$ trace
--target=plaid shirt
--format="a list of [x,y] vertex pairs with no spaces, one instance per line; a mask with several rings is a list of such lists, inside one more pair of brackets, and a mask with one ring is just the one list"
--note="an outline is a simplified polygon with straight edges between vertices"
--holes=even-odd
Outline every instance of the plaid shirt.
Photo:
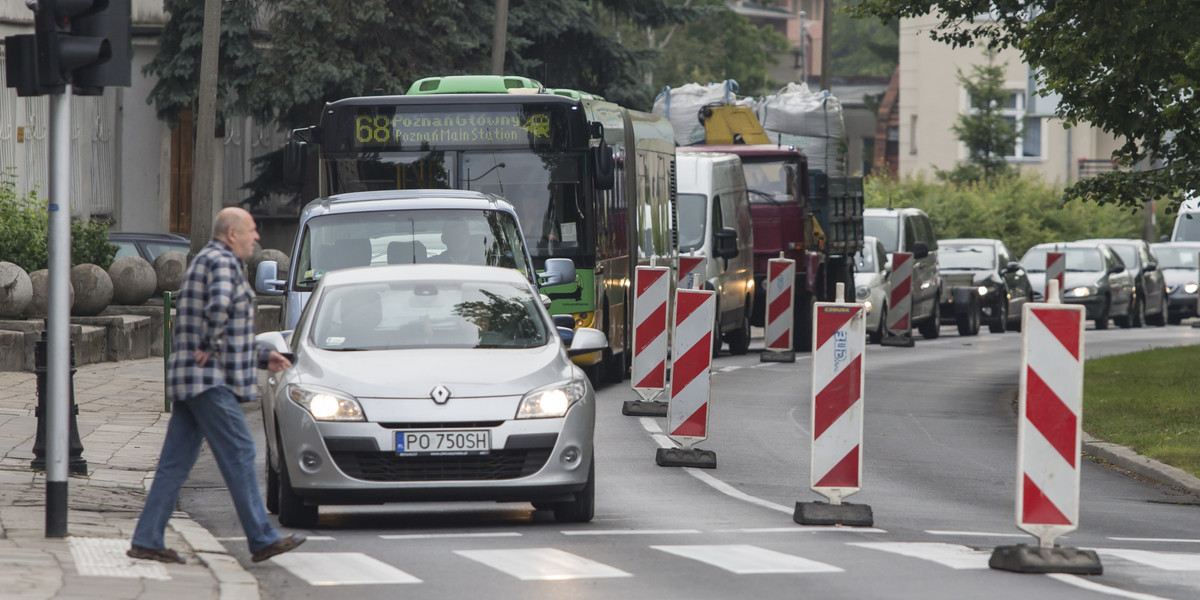
[[[181,288],[174,325],[167,383],[169,394],[174,401],[185,401],[213,387],[226,387],[242,401],[249,401],[255,398],[257,380],[254,368],[266,368],[271,350],[255,344],[255,313],[254,294],[244,275],[244,263],[224,242],[213,240],[203,247],[186,271]],[[193,357],[197,348],[211,355],[204,367],[199,367]]]

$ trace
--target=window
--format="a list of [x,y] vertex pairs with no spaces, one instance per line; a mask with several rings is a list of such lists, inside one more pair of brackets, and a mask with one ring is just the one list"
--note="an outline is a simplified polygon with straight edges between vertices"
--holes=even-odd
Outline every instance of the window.
[[1008,122],[1018,124],[1018,136],[1013,149],[1007,157],[1011,159],[1034,158],[1041,158],[1042,117],[1032,113],[1033,108],[1028,101],[1028,95],[1023,91],[1013,90],[1006,100],[1002,109],[1002,115]]

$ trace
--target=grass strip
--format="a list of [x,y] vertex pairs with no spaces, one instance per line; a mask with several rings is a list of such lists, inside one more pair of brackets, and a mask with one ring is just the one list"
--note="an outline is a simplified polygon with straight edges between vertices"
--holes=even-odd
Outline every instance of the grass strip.
[[1200,476],[1200,345],[1152,350],[1085,361],[1083,429],[1097,438],[1132,448],[1138,453]]

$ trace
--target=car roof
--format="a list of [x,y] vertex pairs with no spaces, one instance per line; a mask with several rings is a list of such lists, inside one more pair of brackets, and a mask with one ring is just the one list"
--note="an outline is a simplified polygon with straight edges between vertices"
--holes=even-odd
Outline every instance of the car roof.
[[1000,243],[1000,240],[989,238],[952,238],[950,239],[946,239],[938,240],[939,246],[943,245],[966,244],[990,244],[995,245]]
[[492,266],[452,264],[438,263],[440,264],[404,264],[356,267],[327,272],[322,276],[321,283],[326,286],[392,281],[468,281],[494,283],[508,283],[529,286],[529,280],[517,269]]
[[109,239],[142,239],[151,240],[174,241],[190,242],[190,238],[184,235],[175,233],[147,232],[109,232]]
[[872,207],[874,208],[864,208],[863,212],[865,216],[879,216],[898,215],[908,213],[917,213],[924,214],[924,211],[918,208],[912,207],[890,208]]
[[1140,245],[1145,243],[1143,240],[1134,238],[1092,238],[1088,239],[1078,240],[1079,242],[1090,243],[1102,243],[1110,245]]
[[1162,247],[1172,247],[1195,248],[1200,248],[1200,242],[1196,241],[1166,241],[1162,242],[1155,242],[1150,245],[1155,248]]
[[1047,242],[1035,245],[1029,249],[1048,249],[1053,250],[1057,248],[1063,248],[1086,249],[1097,248],[1101,246],[1107,246],[1107,244],[1102,242],[1082,241],[1076,241],[1072,242]]
[[515,214],[515,209],[508,201],[499,196],[476,191],[445,189],[421,189],[417,190],[392,190],[343,193],[313,200],[303,210],[302,220],[318,215],[337,213],[396,210],[448,209],[475,210],[499,210]]

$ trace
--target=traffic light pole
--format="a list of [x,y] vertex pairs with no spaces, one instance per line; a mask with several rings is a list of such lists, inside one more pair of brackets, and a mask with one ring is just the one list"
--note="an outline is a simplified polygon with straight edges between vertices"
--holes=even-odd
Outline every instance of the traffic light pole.
[[48,277],[47,334],[48,356],[46,416],[47,420],[45,537],[67,537],[68,503],[70,352],[69,323],[70,219],[70,166],[71,99],[69,85],[66,93],[48,94],[49,111],[48,212]]

